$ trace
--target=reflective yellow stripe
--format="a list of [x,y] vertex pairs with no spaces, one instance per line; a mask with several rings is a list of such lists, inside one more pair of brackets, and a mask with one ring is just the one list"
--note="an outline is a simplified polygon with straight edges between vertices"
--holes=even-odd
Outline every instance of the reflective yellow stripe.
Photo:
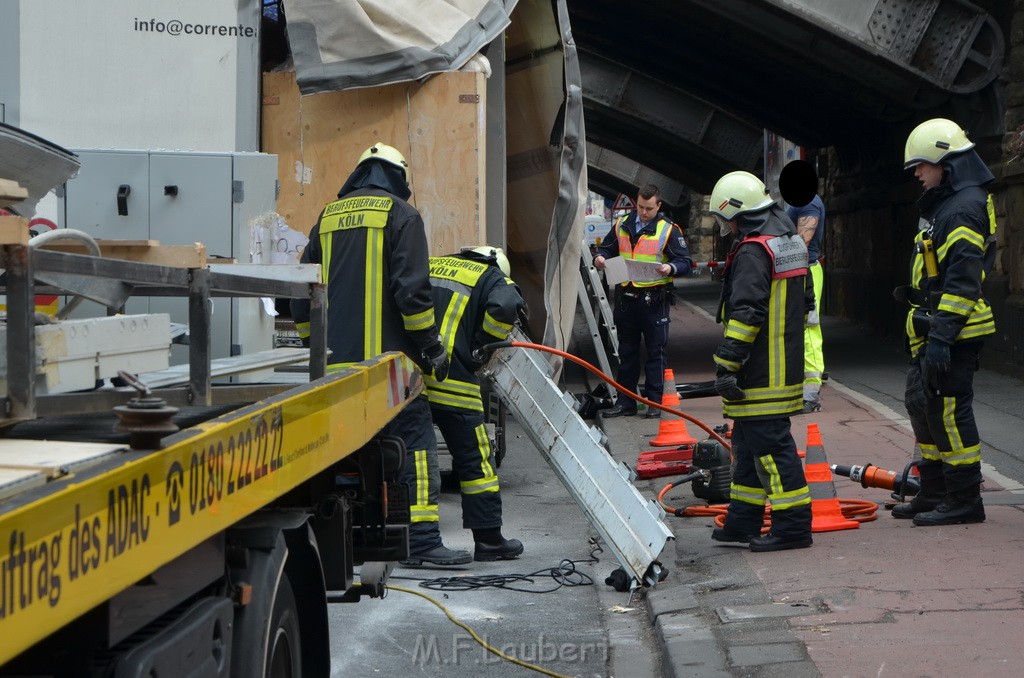
[[926,460],[935,461],[941,461],[937,446],[933,444],[918,443],[918,447],[920,448],[921,457]]
[[482,327],[483,331],[495,337],[499,340],[504,340],[511,333],[512,325],[507,323],[501,322],[492,317],[489,313],[485,312]]
[[961,226],[953,230],[949,235],[946,240],[936,253],[938,261],[944,261],[949,249],[956,243],[960,241],[965,241],[983,251],[984,249],[984,237],[969,227]]
[[459,324],[469,302],[469,297],[458,293],[453,293],[447,306],[441,324],[440,332],[442,336],[442,340],[449,354],[454,353],[454,347],[457,337],[457,332]]
[[329,283],[330,273],[330,264],[332,260],[332,253],[333,235],[329,233],[325,233],[321,230],[320,234],[321,254],[321,273],[322,281],[325,286]]
[[449,379],[441,383],[431,377],[423,376],[429,402],[475,411],[483,411],[480,386],[476,384]]
[[754,342],[760,330],[760,327],[752,326],[733,319],[726,321],[725,333],[725,337],[734,339],[748,343]]
[[429,504],[429,469],[426,450],[415,450],[414,454],[415,472],[415,501],[410,508],[411,522],[435,522],[439,521],[438,504]]
[[740,368],[742,366],[740,362],[728,360],[719,356],[713,356],[713,360],[716,364],[726,368],[729,372],[737,372]]
[[295,327],[299,337],[302,338],[308,338],[311,333],[311,329],[310,322],[296,322]]
[[952,451],[940,453],[940,457],[943,462],[952,465],[964,465],[977,463],[981,462],[980,444],[974,446]]
[[[783,385],[786,377],[785,317],[787,305],[788,287],[788,280],[784,279],[771,281],[772,292],[769,298],[769,308],[768,312],[769,326],[769,338],[768,369],[769,387]],[[802,383],[800,386],[802,407]]]
[[769,497],[782,491],[781,477],[778,471],[773,458],[769,455],[765,455],[757,458],[761,465],[768,475],[768,485],[767,492]]
[[480,469],[482,477],[478,479],[460,482],[460,489],[465,494],[480,494],[490,492],[500,492],[499,481],[489,461],[490,453],[490,444],[484,424],[479,424],[475,429],[477,448],[480,458]]
[[428,309],[412,315],[402,315],[404,329],[408,332],[420,331],[429,329],[434,323],[434,314],[433,309]]
[[957,398],[949,397],[942,398],[943,407],[942,420],[944,430],[953,449],[960,449],[963,445],[962,437],[958,429],[955,418]]
[[973,300],[950,294],[942,294],[938,306],[938,310],[945,311],[965,316],[969,316],[973,311],[977,302]]
[[754,487],[744,486],[733,483],[730,489],[730,499],[754,505],[763,507],[767,500],[767,494],[762,487]]
[[773,510],[782,510],[798,506],[810,504],[812,500],[808,486],[793,490],[769,495],[769,500]]
[[383,298],[383,231],[379,229],[367,229],[365,282],[364,313],[364,358],[369,358],[382,352]]

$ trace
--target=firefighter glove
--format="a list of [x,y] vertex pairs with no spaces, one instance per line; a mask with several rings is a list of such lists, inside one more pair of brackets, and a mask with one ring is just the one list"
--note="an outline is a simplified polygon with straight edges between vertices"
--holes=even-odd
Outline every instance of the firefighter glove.
[[447,354],[443,346],[439,343],[435,343],[427,348],[423,351],[423,357],[426,361],[431,369],[434,379],[438,381],[444,381],[447,377],[449,372],[450,364]]
[[925,351],[925,367],[927,384],[933,392],[938,393],[941,389],[941,375],[949,372],[951,365],[950,344],[929,336]]
[[721,371],[718,375],[714,384],[715,389],[722,398],[726,400],[743,400],[745,397],[745,392],[738,386],[736,373],[725,371]]

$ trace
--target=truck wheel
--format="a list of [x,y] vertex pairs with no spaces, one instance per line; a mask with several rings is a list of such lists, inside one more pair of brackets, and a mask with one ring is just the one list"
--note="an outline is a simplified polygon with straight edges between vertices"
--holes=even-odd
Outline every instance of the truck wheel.
[[297,606],[294,594],[287,576],[282,576],[277,592],[269,622],[267,669],[267,678],[301,678],[301,647]]

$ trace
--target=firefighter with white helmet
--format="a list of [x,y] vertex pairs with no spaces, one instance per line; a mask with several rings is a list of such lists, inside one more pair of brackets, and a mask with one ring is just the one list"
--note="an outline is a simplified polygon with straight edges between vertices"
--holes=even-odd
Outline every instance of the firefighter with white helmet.
[[[409,203],[408,164],[400,151],[380,141],[364,151],[334,201],[327,204],[310,232],[310,239],[300,261],[321,264],[327,284],[329,371],[339,370],[387,351],[401,351],[417,362],[426,375],[441,383],[449,372],[449,360],[435,323],[428,265],[428,245],[423,221],[417,210]],[[408,451],[401,478],[409,489],[411,521],[409,540],[410,564],[459,565],[473,560],[468,551],[444,547],[440,534],[438,506],[440,476],[437,465],[437,446],[425,393],[408,404],[381,432],[402,438]],[[292,314],[301,339],[309,336],[309,300],[292,300]]]
[[[738,238],[726,260],[717,321],[724,323],[724,338],[713,356],[717,367],[715,387],[722,397],[724,415],[734,420],[732,436],[733,467],[730,498],[724,526],[712,532],[715,541],[747,543],[752,551],[777,551],[811,546],[811,496],[791,431],[791,415],[801,412],[804,374],[804,317],[813,307],[813,289],[808,284],[807,249],[785,211],[773,201],[762,181],[748,172],[735,171],[721,177],[711,193],[710,208],[723,234],[730,233]],[[772,526],[768,534],[760,535],[766,503],[771,505]]]
[[451,370],[444,382],[426,376],[427,394],[434,423],[440,431],[452,456],[452,468],[459,481],[464,528],[472,530],[475,545],[473,558],[478,561],[508,560],[519,556],[525,550],[519,539],[507,539],[502,533],[502,506],[499,480],[485,421],[478,362],[475,351],[486,344],[506,340],[525,305],[519,289],[511,279],[508,259],[501,247],[485,246],[465,247],[459,254],[430,258],[430,273],[437,326],[441,328],[441,341],[451,358]]
[[983,522],[986,518],[979,488],[982,481],[980,439],[972,406],[974,373],[978,366],[984,338],[996,331],[992,311],[982,292],[982,283],[994,256],[994,212],[986,187],[994,178],[962,128],[950,119],[937,118],[921,123],[909,134],[905,147],[904,168],[912,168],[924,191],[918,202],[922,219],[912,255],[910,284],[897,289],[897,298],[910,303],[905,326],[907,346],[913,360],[907,374],[906,403],[920,456],[921,491],[910,502],[893,508],[893,517],[913,520],[916,525],[928,526]]

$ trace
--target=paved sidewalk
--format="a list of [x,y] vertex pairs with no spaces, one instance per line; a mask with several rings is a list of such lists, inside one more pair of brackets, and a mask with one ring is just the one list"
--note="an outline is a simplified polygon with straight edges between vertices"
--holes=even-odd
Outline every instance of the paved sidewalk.
[[[1024,472],[1024,391],[1022,382],[983,371],[976,378],[976,408],[983,439],[985,524],[924,529],[891,517],[884,504],[891,501],[887,490],[867,488],[840,476],[833,479],[839,497],[878,503],[876,519],[855,529],[814,534],[813,548],[777,553],[751,553],[744,547],[710,541],[711,518],[665,518],[675,536],[661,556],[670,573],[668,579],[646,593],[645,602],[661,648],[665,676],[1020,676],[1024,666]],[[909,460],[914,440],[901,403],[906,364],[897,341],[875,341],[852,325],[825,317],[825,360],[832,377],[822,389],[823,411],[792,418],[797,446],[805,450],[808,423],[817,424],[829,463],[871,465],[900,472]],[[677,284],[682,302],[674,307],[669,351],[676,384],[713,379],[712,354],[722,333],[707,311],[713,308],[719,285],[705,278]],[[637,417],[601,419],[613,456],[632,467],[658,430],[661,422]],[[681,409],[712,427],[723,423],[718,396],[682,400]],[[687,484],[669,491],[664,501],[671,506],[704,505]],[[644,496],[654,497],[673,477],[635,481]],[[689,433],[700,440],[708,436],[696,424],[686,423]]]

